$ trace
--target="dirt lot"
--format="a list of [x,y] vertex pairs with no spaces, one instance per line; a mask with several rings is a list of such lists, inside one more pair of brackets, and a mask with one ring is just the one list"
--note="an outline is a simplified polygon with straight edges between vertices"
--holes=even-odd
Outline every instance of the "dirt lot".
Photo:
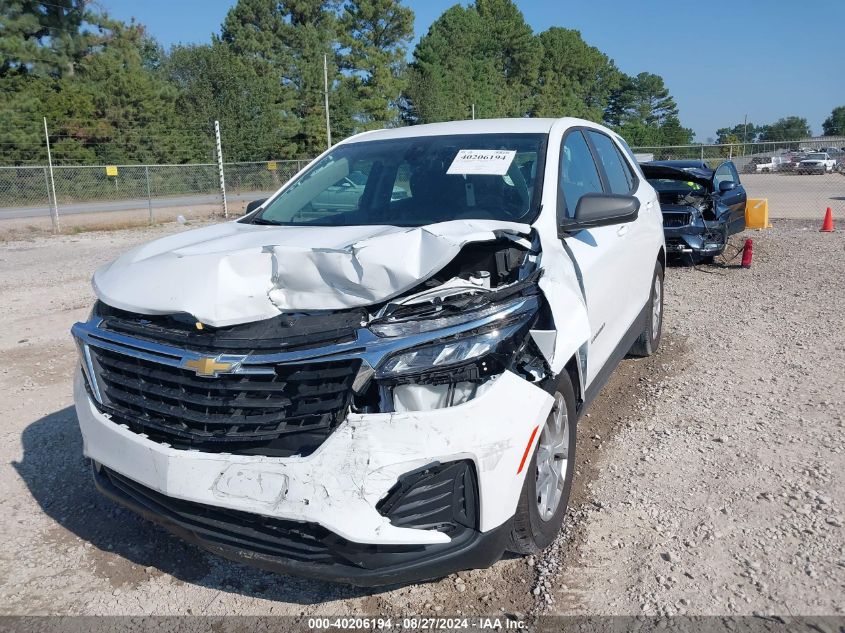
[[845,240],[842,233],[818,234],[818,222],[779,221],[772,230],[756,233],[754,268],[668,269],[665,337],[660,354],[646,361],[626,360],[578,429],[578,469],[566,534],[540,559],[505,559],[488,570],[461,573],[436,582],[372,592],[273,575],[217,559],[183,543],[99,497],[92,487],[71,402],[71,375],[77,359],[67,330],[74,321],[84,318],[92,300],[88,279],[94,268],[135,243],[184,228],[179,225],[13,241],[0,245],[0,347],[5,361],[0,372],[0,523],[0,614],[404,614],[538,613],[845,614],[845,465],[844,392]]

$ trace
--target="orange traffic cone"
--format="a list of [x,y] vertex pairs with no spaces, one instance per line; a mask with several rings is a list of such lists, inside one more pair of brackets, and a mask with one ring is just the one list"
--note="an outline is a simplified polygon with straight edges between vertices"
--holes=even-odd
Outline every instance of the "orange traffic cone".
[[832,232],[835,230],[834,227],[832,208],[828,207],[825,215],[822,227],[819,232]]

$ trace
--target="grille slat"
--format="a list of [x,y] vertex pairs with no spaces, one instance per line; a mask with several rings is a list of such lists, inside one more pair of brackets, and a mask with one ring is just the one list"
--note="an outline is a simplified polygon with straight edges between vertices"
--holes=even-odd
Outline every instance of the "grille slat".
[[103,410],[134,431],[179,448],[281,456],[312,453],[344,418],[351,398],[351,387],[360,360],[316,362],[271,366],[273,374],[223,374],[214,378],[198,376],[191,371],[138,358],[129,351],[125,354],[91,346],[97,380],[104,399]]
[[691,213],[687,212],[671,212],[663,211],[663,226],[672,228],[675,227],[681,227],[689,225],[691,223],[692,217]]
[[170,399],[177,402],[182,401],[195,405],[213,407],[263,408],[274,407],[283,407],[291,405],[291,400],[284,396],[278,396],[268,395],[262,398],[252,397],[245,394],[254,394],[258,391],[243,391],[233,396],[220,397],[216,395],[205,395],[201,393],[194,393],[188,390],[151,384],[146,380],[142,387],[134,379],[115,373],[110,373],[108,379],[110,383],[118,385],[130,391],[137,391],[139,395]]

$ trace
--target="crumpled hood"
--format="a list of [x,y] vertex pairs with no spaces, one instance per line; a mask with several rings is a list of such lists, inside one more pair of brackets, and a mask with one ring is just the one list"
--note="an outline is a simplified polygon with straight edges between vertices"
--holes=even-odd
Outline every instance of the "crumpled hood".
[[661,179],[676,180],[682,182],[693,182],[702,186],[707,191],[713,191],[714,187],[712,179],[712,173],[701,169],[689,168],[680,169],[675,167],[657,164],[642,163],[640,166],[646,179]]
[[271,318],[283,312],[340,309],[379,303],[409,290],[447,265],[466,243],[495,240],[501,234],[528,235],[529,225],[488,220],[456,220],[413,228],[387,226],[319,227],[297,226],[267,226],[230,222],[175,234],[135,248],[95,272],[92,283],[97,297],[113,307],[145,314],[189,313],[204,324],[218,327]]

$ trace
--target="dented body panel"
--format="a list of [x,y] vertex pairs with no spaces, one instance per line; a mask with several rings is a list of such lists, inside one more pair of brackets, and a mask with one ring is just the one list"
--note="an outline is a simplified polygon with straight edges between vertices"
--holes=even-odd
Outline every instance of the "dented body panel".
[[[572,378],[580,407],[600,385],[641,323],[656,262],[665,259],[660,205],[632,157],[626,160],[639,213],[628,223],[562,230],[561,208],[562,148],[571,134],[590,129],[611,138],[621,159],[628,149],[615,133],[577,118],[458,122],[371,132],[352,137],[322,155],[257,209],[239,220],[170,236],[136,248],[95,272],[93,285],[99,300],[88,321],[73,326],[81,361],[74,394],[86,455],[94,462],[98,486],[105,494],[217,553],[289,572],[364,584],[430,577],[489,562],[501,555],[526,478],[537,476],[524,466],[538,444],[538,429],[552,413],[559,381]],[[326,210],[326,187],[341,188],[359,153],[376,152],[367,184],[343,193],[343,205]],[[447,216],[452,200],[456,218],[412,225],[354,221],[366,207],[379,217],[392,208],[402,219]],[[407,147],[418,169],[383,166]],[[603,167],[602,186],[611,194]]]
[[472,460],[480,476],[480,531],[490,531],[510,519],[525,473],[517,474],[522,449],[538,419],[544,419],[552,405],[551,395],[507,372],[495,380],[485,396],[454,407],[434,411],[368,415],[350,414],[314,454],[304,457],[225,456],[177,450],[142,438],[103,416],[87,399],[80,374],[75,382],[77,413],[85,439],[84,455],[155,490],[180,499],[293,520],[315,522],[354,542],[379,544],[443,543],[450,539],[439,532],[394,527],[375,507],[402,475],[436,461]]

